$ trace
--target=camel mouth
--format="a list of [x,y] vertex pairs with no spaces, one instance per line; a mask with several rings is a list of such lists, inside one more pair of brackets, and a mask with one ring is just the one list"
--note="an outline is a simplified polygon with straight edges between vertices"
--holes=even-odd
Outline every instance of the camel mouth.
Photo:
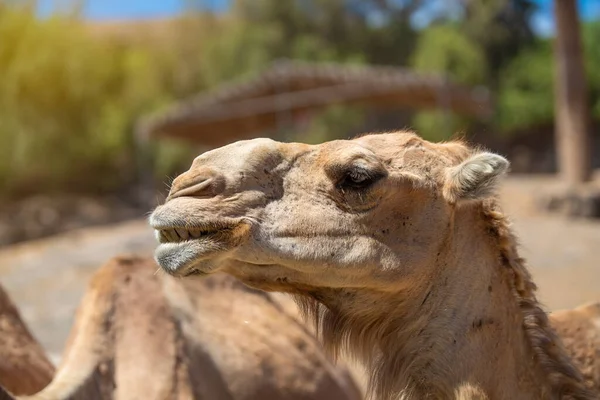
[[151,216],[149,221],[159,244],[155,250],[155,258],[161,269],[171,275],[181,277],[193,275],[205,275],[214,272],[217,268],[215,259],[239,245],[249,232],[249,225],[243,219],[228,219],[220,221],[191,221],[187,218],[182,219],[159,213]]
[[235,234],[236,230],[243,221],[240,219],[207,220],[201,219],[192,219],[166,212],[164,208],[159,208],[149,216],[149,224],[154,230],[154,234],[156,239],[161,245],[166,244],[191,242],[196,241],[222,241]]
[[173,228],[155,229],[155,235],[159,243],[163,244],[166,243],[178,243],[187,241],[207,239],[217,234],[223,235],[230,231],[230,228],[221,229],[178,227],[171,227]]

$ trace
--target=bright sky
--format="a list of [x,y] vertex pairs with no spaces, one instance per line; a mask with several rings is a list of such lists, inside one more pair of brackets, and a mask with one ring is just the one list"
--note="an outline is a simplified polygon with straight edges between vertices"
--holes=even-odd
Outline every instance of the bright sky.
[[[198,5],[215,10],[222,10],[227,8],[230,0],[86,0],[85,15],[92,19],[120,19],[160,17],[176,13],[184,7],[186,3]],[[533,21],[535,30],[542,35],[548,35],[553,33],[552,8],[552,0],[534,0],[540,8]],[[581,15],[584,19],[600,19],[600,0],[579,0],[579,4]],[[46,15],[57,4],[65,3],[70,0],[39,0],[40,12]]]
[[[98,20],[107,19],[124,19],[145,18],[160,17],[174,14],[182,10],[187,4],[191,4],[216,10],[222,10],[227,8],[229,0],[84,0],[85,6],[84,12],[87,17]],[[38,0],[39,7],[42,14],[47,14],[53,9],[62,5],[72,3],[77,0]]]
[[[552,0],[534,0],[534,2],[538,4],[540,10],[534,18],[533,23],[535,30],[542,35],[548,35],[553,33],[554,29],[554,25],[552,15]],[[600,0],[579,0],[578,2],[581,18],[588,20],[600,19]]]

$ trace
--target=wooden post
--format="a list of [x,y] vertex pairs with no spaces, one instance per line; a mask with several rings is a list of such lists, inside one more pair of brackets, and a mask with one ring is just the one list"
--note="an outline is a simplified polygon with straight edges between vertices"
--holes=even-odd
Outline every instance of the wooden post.
[[554,0],[554,9],[556,24],[556,37],[554,50],[555,60],[555,127],[558,168],[561,177],[567,185],[573,186],[590,181],[592,174],[589,129],[589,108],[581,40],[580,27],[577,6],[577,0]]

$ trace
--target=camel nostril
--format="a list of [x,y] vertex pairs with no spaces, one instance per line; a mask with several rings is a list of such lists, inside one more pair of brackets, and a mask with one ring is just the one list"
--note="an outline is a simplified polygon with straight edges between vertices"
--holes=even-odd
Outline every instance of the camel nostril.
[[210,191],[212,179],[209,178],[196,183],[189,186],[177,185],[174,184],[172,187],[167,200],[170,200],[178,197],[187,196],[192,196],[215,195]]
[[168,201],[175,198],[187,196],[194,197],[214,197],[223,191],[225,186],[225,177],[221,174],[209,168],[192,168],[192,169],[176,177],[172,184],[167,200]]

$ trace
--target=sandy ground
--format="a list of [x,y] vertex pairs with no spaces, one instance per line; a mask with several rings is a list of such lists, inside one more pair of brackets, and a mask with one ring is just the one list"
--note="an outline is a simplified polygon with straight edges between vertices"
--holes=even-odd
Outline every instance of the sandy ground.
[[74,231],[49,238],[6,247],[0,250],[0,281],[20,310],[23,318],[29,325],[34,334],[48,351],[54,361],[59,359],[73,320],[75,311],[85,291],[88,280],[97,268],[114,255],[128,253],[151,254],[156,244],[152,231],[144,220],[123,223],[97,228],[90,228]]
[[[47,239],[0,249],[0,281],[20,308],[23,316],[36,336],[48,350],[54,361],[58,360],[73,320],[74,312],[84,292],[87,281],[96,268],[113,255],[124,253],[150,254],[155,245],[151,230],[144,221],[133,221],[105,227],[80,230]],[[541,215],[536,211],[531,199],[533,194],[547,189],[553,185],[553,181],[547,178],[527,177],[518,178],[512,177],[505,184],[502,191],[504,207],[514,222],[514,226],[522,244],[522,253],[529,262],[530,268],[539,287],[539,297],[549,310],[571,307],[586,302],[600,300],[600,222],[569,220],[556,216]]]
[[528,262],[528,266],[539,289],[538,297],[548,310],[555,310],[574,307],[580,304],[593,301],[600,301],[600,220],[570,219],[555,215],[541,214],[534,203],[535,195],[554,190],[556,186],[555,179],[547,177],[511,177],[505,184],[501,193],[504,211],[510,217],[520,242],[520,253]]

